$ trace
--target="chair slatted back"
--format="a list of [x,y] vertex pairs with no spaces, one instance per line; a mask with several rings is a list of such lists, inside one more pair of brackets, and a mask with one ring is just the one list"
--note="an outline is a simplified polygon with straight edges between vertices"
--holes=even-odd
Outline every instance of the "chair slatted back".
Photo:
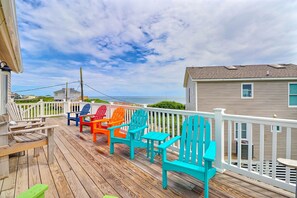
[[14,102],[9,102],[6,104],[6,108],[9,115],[12,120],[22,121],[23,119],[22,111],[20,107]]
[[115,109],[113,113],[111,119],[110,117],[110,122],[113,122],[122,121],[120,120],[124,121],[125,115],[125,109],[121,107],[119,107]]
[[197,165],[202,166],[202,163],[204,154],[210,143],[210,126],[208,121],[204,119],[204,117],[196,115],[194,116],[188,116],[183,123],[182,133],[181,140],[180,149],[179,160],[188,163]]
[[[137,109],[133,114],[130,122],[128,131],[127,136],[128,139],[129,137],[129,131],[132,130],[145,126],[146,126],[148,117],[148,115],[146,111],[142,109]],[[144,136],[144,130],[146,129],[143,129],[135,134],[135,140],[140,141],[141,141],[143,134]]]
[[86,104],[86,106],[85,104],[80,112],[80,115],[86,115],[90,112],[90,108],[91,108],[90,104]]
[[106,105],[103,105],[99,107],[96,112],[94,116],[94,120],[99,120],[104,118],[106,114],[107,109]]

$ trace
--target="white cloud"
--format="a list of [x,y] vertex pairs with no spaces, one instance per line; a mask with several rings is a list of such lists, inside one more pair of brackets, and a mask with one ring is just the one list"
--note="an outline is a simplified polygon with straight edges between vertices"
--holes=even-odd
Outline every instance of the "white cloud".
[[[55,84],[59,81],[78,79],[78,67],[83,65],[86,82],[109,94],[122,95],[160,95],[165,94],[178,95],[183,94],[182,84],[185,67],[195,65],[217,65],[297,62],[297,1],[291,1],[207,1],[199,1],[193,0],[185,1],[173,0],[153,1],[117,0],[113,1],[83,0],[76,0],[60,1],[56,0],[42,1],[39,6],[29,4],[27,1],[17,0],[17,9],[20,27],[21,45],[25,53],[24,60],[25,73],[15,77],[14,85],[40,85],[36,79],[40,79],[41,84]],[[114,57],[125,56],[127,52],[133,50],[131,43],[145,49],[152,50],[156,53],[143,56],[148,62],[134,64]],[[60,57],[54,60],[50,58],[47,62],[44,57],[37,61],[31,61],[30,57],[35,60],[50,52],[55,50],[68,56],[79,54],[85,55],[87,58],[81,61],[69,58],[64,60]]]

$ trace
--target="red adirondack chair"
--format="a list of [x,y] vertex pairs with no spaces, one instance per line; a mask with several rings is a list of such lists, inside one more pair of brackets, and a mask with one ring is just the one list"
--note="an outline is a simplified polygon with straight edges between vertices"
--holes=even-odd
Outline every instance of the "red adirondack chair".
[[91,122],[97,120],[103,119],[106,115],[106,113],[107,107],[105,105],[101,105],[103,106],[100,106],[97,110],[95,114],[91,114],[80,116],[80,132],[82,132],[83,126],[87,126],[91,127],[90,129],[91,133],[93,130],[93,126]]

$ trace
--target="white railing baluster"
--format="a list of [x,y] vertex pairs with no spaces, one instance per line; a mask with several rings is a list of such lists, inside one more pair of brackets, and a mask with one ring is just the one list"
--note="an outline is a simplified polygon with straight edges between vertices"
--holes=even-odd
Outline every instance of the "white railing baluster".
[[237,147],[238,145],[237,152],[238,150],[237,157],[237,161],[238,165],[237,163],[238,168],[241,168],[241,149],[242,145],[241,147],[242,140],[241,142],[242,130],[241,124],[242,123],[238,122],[238,130],[237,137],[238,135],[237,141],[238,139],[237,143],[238,143]]
[[[180,136],[180,114],[177,114],[177,136]],[[179,149],[180,145],[180,141],[177,141],[177,146]]]
[[228,164],[231,164],[232,160],[232,121],[229,120],[228,123]]
[[247,130],[248,146],[248,170],[251,171],[252,171],[252,163],[253,151],[252,147],[253,143],[252,138],[253,137],[252,132],[252,125],[251,123],[247,123]]
[[259,151],[260,157],[259,155],[260,163],[260,175],[263,175],[264,163],[264,126],[262,123],[260,126],[260,144],[259,148],[260,147]]
[[165,114],[166,113],[162,112],[162,122],[163,130],[161,131],[165,132],[166,131],[165,128]]
[[160,112],[158,112],[158,131],[161,131],[161,119]]
[[[291,128],[287,128],[286,135],[286,157],[287,159],[291,159],[291,137],[292,139],[291,132]],[[288,167],[286,167],[286,183],[290,183],[290,168]],[[297,181],[296,182],[297,184]]]
[[168,132],[170,135],[170,130],[169,125],[170,127],[169,122],[169,113],[167,113],[167,134]]
[[276,167],[277,151],[277,134],[276,127],[273,127],[272,142],[272,178],[275,179],[276,177]]
[[154,131],[157,131],[157,117],[156,113],[158,112],[154,111]]

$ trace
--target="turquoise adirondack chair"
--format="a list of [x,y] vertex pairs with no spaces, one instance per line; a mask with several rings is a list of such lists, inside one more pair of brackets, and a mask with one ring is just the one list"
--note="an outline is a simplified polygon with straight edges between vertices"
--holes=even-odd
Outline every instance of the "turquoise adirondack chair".
[[[207,198],[209,189],[209,181],[216,173],[216,169],[212,167],[212,163],[215,159],[216,151],[216,142],[210,140],[210,126],[208,122],[202,117],[197,115],[195,116],[191,116],[183,122],[182,132],[182,136],[177,136],[162,144],[157,147],[162,150],[162,185],[164,189],[167,188],[167,171],[173,171],[185,173],[192,176],[197,179],[204,182],[204,196]],[[179,159],[172,161],[168,161],[166,158],[166,149],[180,139],[180,144]]]
[[[125,144],[130,147],[130,159],[134,159],[134,149],[137,148],[146,148],[146,143],[142,142],[142,137],[144,133],[145,128],[147,128],[147,122],[148,116],[146,111],[145,110],[139,109],[140,110],[136,110],[132,116],[131,120],[129,124],[125,124],[108,128],[110,131],[110,154],[114,154],[114,144],[116,143]],[[114,135],[114,130],[118,128],[125,127],[125,126],[129,126],[128,127],[126,138],[122,138],[116,137]]]
[[[76,126],[78,126],[78,123],[80,120],[79,116],[85,115],[89,113],[91,105],[90,107],[90,104],[86,104],[86,106],[85,104],[80,112],[68,112],[67,115],[67,124],[70,125],[70,121],[74,121],[76,122]],[[71,113],[75,113],[75,117],[71,117],[70,115]]]

